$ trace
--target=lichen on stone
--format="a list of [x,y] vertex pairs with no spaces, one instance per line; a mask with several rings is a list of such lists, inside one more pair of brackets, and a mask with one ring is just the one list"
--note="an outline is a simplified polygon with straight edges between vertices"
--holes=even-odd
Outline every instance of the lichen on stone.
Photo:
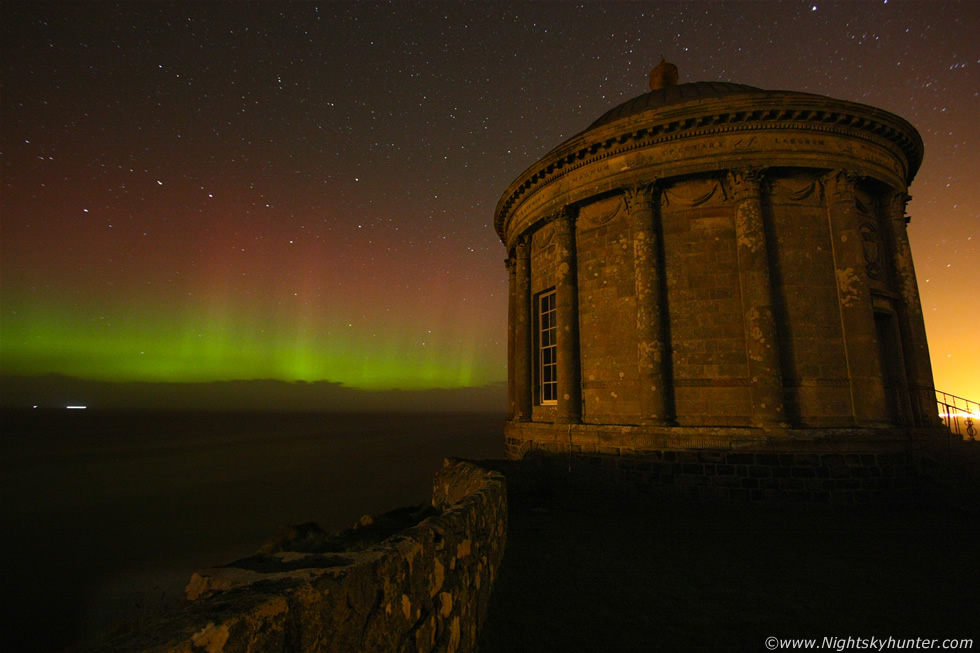
[[859,290],[857,286],[860,280],[855,272],[854,268],[836,269],[836,275],[840,297],[840,301],[843,306],[849,306],[857,301],[859,297]]

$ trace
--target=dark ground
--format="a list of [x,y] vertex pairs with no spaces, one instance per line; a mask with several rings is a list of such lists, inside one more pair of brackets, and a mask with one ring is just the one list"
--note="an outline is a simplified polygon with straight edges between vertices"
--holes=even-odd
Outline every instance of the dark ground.
[[[1,651],[56,651],[81,640],[103,639],[177,603],[192,570],[250,555],[283,525],[317,520],[327,530],[351,525],[359,516],[427,500],[433,475],[446,455],[478,459],[499,455],[503,415],[128,414],[55,415],[0,415],[0,518],[4,531],[0,568],[6,598],[0,633]],[[972,637],[980,647],[980,510],[975,507],[816,506],[687,504],[630,499],[540,483],[509,471],[510,521],[507,549],[481,642],[481,651],[603,651],[764,650],[765,637]]]
[[566,490],[543,492],[509,484],[511,505],[507,547],[481,640],[480,653],[524,651],[604,651],[765,650],[766,637],[898,637],[971,638],[980,647],[980,513],[975,506],[955,508],[882,506],[754,505],[692,504],[613,496],[601,492]]
[[343,413],[209,413],[62,411],[0,412],[0,574],[5,600],[0,615],[0,653],[60,651],[79,642],[102,641],[178,606],[192,571],[249,556],[284,525],[316,521],[327,531],[350,526],[363,514],[378,514],[397,507],[430,500],[432,479],[446,456],[481,458],[499,455],[502,445],[503,414]]

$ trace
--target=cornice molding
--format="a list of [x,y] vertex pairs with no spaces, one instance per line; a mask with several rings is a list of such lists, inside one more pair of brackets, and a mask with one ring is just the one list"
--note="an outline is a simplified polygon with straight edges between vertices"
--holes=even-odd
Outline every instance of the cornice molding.
[[742,132],[775,131],[797,131],[839,136],[860,140],[888,149],[904,157],[905,183],[910,183],[921,163],[923,149],[920,135],[907,121],[893,114],[866,105],[817,96],[774,93],[770,96],[753,95],[741,98],[727,97],[714,102],[662,111],[658,110],[624,118],[594,129],[584,131],[560,145],[530,167],[511,184],[498,203],[495,213],[495,228],[503,238],[505,221],[517,205],[534,191],[586,166],[639,149],[685,139]]

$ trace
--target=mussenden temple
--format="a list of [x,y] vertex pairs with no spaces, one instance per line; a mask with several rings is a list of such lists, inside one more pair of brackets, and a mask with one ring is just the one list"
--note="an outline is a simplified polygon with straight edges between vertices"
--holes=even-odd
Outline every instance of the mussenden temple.
[[[651,74],[651,91],[614,108],[536,163],[511,184],[496,207],[495,226],[507,249],[509,280],[509,415],[505,429],[507,461],[447,460],[434,477],[431,505],[393,512],[330,536],[310,524],[286,528],[254,556],[194,573],[185,591],[190,604],[162,625],[118,640],[104,650],[476,651],[484,624],[493,650],[542,649],[558,627],[576,636],[581,607],[566,613],[562,605],[616,602],[624,591],[622,572],[605,575],[603,560],[613,554],[667,595],[682,582],[685,597],[704,596],[707,641],[726,632],[733,608],[708,596],[729,595],[769,561],[733,556],[730,575],[717,566],[681,576],[664,574],[645,546],[654,540],[615,533],[619,524],[654,523],[618,494],[703,500],[849,503],[928,500],[940,484],[934,472],[959,455],[976,469],[977,450],[941,423],[906,228],[907,191],[924,153],[918,132],[901,118],[873,107],[805,93],[770,91],[732,83],[677,83],[677,68],[662,62]],[[933,586],[934,553],[951,545],[926,533],[908,540],[897,530],[872,541],[885,545],[884,568],[852,554],[851,542],[820,536],[829,553],[808,564],[829,574],[795,611],[887,575],[906,593],[912,578],[927,579],[929,592],[975,586],[967,581]],[[781,552],[785,569],[802,534],[771,542],[769,529],[785,512],[740,532],[723,532],[745,550]],[[650,608],[645,598],[602,628],[636,622],[624,640],[650,647]],[[554,587],[575,595],[557,601],[564,622],[542,630],[537,615],[514,627],[510,616],[532,614]],[[967,506],[977,474],[965,468],[956,503]],[[902,569],[886,565],[908,541],[917,547]],[[607,538],[580,537],[584,519],[613,534]],[[564,510],[561,501],[577,502],[584,488],[590,512]],[[845,611],[864,613],[864,592],[844,600]],[[740,627],[780,600],[779,588]],[[751,597],[773,589],[765,579],[749,585]],[[970,611],[942,609],[942,614],[969,621]],[[667,540],[699,547],[700,535],[689,536]],[[855,561],[841,566],[833,552],[846,550]],[[537,526],[543,504],[558,508]],[[584,585],[566,583],[588,567]],[[968,551],[965,529],[953,549]],[[550,561],[558,537],[565,554]],[[528,631],[544,635],[532,643],[522,640]],[[684,615],[683,645],[692,643]],[[894,515],[876,523],[895,528]],[[691,595],[691,577],[704,593]]]
[[[509,417],[506,426],[507,457],[556,454],[593,464],[638,485],[674,485],[677,492],[721,498],[773,498],[791,493],[809,499],[855,498],[848,489],[891,491],[903,487],[919,444],[939,424],[927,343],[906,227],[907,190],[924,156],[920,134],[904,119],[873,107],[817,95],[717,82],[677,83],[677,67],[663,61],[650,73],[650,91],[615,107],[531,166],[506,189],[495,210],[495,227],[506,248],[509,277]],[[851,475],[867,476],[873,467],[876,487],[855,487]]]

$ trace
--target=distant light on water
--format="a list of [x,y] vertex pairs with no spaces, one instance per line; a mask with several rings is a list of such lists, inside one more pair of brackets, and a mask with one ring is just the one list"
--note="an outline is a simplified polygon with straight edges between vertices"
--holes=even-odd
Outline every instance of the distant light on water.
[[73,410],[83,410],[87,408],[87,406],[83,405],[68,405],[67,404],[66,409]]

